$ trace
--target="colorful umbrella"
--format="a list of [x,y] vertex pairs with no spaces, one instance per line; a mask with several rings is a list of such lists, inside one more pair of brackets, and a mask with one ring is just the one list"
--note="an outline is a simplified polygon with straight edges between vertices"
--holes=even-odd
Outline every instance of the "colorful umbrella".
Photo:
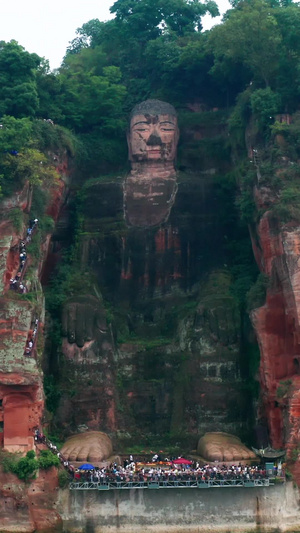
[[92,470],[96,468],[93,465],[89,463],[84,463],[86,464],[83,464],[77,469],[82,470]]
[[186,465],[192,465],[193,463],[193,462],[183,458],[179,458],[177,459],[172,461],[172,463],[176,465],[177,463],[177,465],[181,464]]

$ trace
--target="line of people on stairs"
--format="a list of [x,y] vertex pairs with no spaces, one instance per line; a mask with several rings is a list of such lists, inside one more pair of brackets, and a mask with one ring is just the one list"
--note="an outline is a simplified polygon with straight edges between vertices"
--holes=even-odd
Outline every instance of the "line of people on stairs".
[[73,476],[74,474],[74,466],[70,464],[68,460],[58,451],[57,446],[52,443],[38,428],[36,429],[35,430],[35,443],[38,444],[45,444],[48,448],[50,450],[58,457],[63,467],[67,470],[69,474]]
[[26,293],[27,291],[26,285],[23,281],[26,269],[27,263],[27,256],[26,243],[30,242],[35,229],[36,229],[38,223],[38,219],[37,218],[29,220],[29,225],[26,232],[26,239],[20,241],[19,248],[19,266],[18,271],[15,277],[10,279],[10,289],[14,290],[20,293]]
[[25,356],[32,356],[35,343],[37,338],[39,322],[39,321],[38,317],[34,322],[33,329],[29,332],[24,353]]

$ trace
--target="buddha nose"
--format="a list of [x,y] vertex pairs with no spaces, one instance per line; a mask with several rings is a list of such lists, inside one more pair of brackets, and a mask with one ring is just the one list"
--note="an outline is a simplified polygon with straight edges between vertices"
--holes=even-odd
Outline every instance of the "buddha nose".
[[162,141],[160,137],[160,136],[155,133],[152,133],[148,139],[146,144],[150,146],[153,146],[162,145]]

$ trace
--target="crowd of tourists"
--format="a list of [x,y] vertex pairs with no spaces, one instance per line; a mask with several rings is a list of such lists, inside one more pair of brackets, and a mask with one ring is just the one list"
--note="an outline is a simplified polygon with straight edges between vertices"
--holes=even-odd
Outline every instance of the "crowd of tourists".
[[34,347],[37,337],[39,323],[39,319],[38,318],[34,320],[33,327],[33,328],[29,333],[26,344],[24,352],[25,357],[26,356],[31,356],[33,352]]
[[23,280],[26,268],[27,262],[27,253],[26,246],[31,240],[38,223],[38,219],[36,218],[29,221],[29,225],[26,232],[26,236],[25,240],[21,240],[19,244],[19,265],[17,273],[15,277],[10,279],[10,289],[14,290],[20,293],[26,293],[27,289],[26,285]]
[[183,465],[149,466],[145,465],[141,466],[131,463],[126,467],[119,466],[115,463],[109,467],[98,468],[96,467],[90,470],[80,471],[79,469],[74,472],[75,481],[86,481],[106,484],[110,482],[153,482],[188,481],[207,482],[212,479],[216,481],[223,480],[249,481],[263,479],[268,478],[264,465],[257,465],[253,466],[240,464],[228,466],[224,464],[207,464],[201,467],[197,462],[190,466]]
[[97,467],[90,464],[83,465],[84,469],[82,467],[76,468],[65,458],[54,444],[37,428],[35,431],[35,440],[36,444],[44,444],[58,457],[62,465],[68,472],[75,482],[84,482],[99,483],[105,485],[112,483],[124,483],[133,482],[146,483],[191,482],[206,483],[210,481],[229,481],[244,482],[258,480],[263,480],[269,477],[284,476],[284,473],[281,467],[281,462],[279,463],[280,467],[275,466],[272,472],[267,472],[264,464],[251,465],[238,463],[230,465],[222,463],[217,463],[200,465],[198,461],[188,461],[184,459],[182,460],[191,464],[175,463],[183,459],[180,457],[172,460],[166,459],[158,464],[156,456],[154,463],[143,463],[135,462],[132,455],[123,461],[123,466],[115,462],[110,464],[109,466]]

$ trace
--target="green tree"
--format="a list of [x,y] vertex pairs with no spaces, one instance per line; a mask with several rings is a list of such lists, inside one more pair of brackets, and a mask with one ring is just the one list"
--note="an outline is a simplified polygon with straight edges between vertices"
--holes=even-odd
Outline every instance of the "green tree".
[[70,55],[76,55],[86,48],[94,48],[101,46],[106,55],[107,60],[107,64],[120,65],[120,57],[124,48],[124,45],[128,46],[128,43],[124,40],[125,38],[123,26],[115,19],[105,22],[101,22],[97,19],[93,19],[76,30],[77,37],[72,41],[67,49],[65,57],[62,66],[64,66]]
[[33,146],[34,142],[33,129],[32,122],[26,118],[19,119],[9,116],[5,116],[1,118],[0,137],[0,182],[2,193],[6,196],[10,195],[14,190],[23,185],[27,179],[31,185],[40,185],[43,183],[49,185],[54,184],[58,176],[58,174],[46,155]]
[[161,0],[159,2],[164,24],[165,24],[168,31],[172,31],[180,36],[202,30],[202,24],[201,20],[204,15],[208,13],[213,17],[219,15],[217,4],[213,1],[210,1],[203,3],[198,0],[191,1],[187,0]]
[[235,9],[230,11],[228,16],[224,23],[212,29],[210,35],[210,45],[217,61],[215,69],[221,69],[226,68],[226,62],[242,63],[242,65],[250,70],[252,77],[258,84],[263,83],[267,88],[279,69],[278,59],[282,38],[277,21],[268,4],[265,0],[253,0],[243,2]]
[[64,119],[64,116],[60,101],[61,101],[62,85],[60,76],[56,73],[50,72],[49,62],[45,60],[42,60],[36,72],[36,79],[37,91],[39,103],[37,111],[37,116],[46,119],[51,119],[55,122],[61,123]]
[[282,43],[279,51],[278,60],[279,65],[275,89],[280,94],[286,111],[294,112],[298,107],[300,88],[300,70],[299,66],[300,62],[300,8],[298,4],[292,4],[285,7],[276,7],[273,11],[275,17],[282,36]]
[[45,470],[53,466],[59,467],[58,466],[60,465],[60,461],[58,457],[52,451],[48,450],[41,450],[40,455],[38,459],[38,467]]
[[38,107],[38,98],[35,74],[37,68],[41,60],[37,54],[30,54],[21,46],[17,42],[13,40],[9,42],[0,41],[0,116],[6,114],[20,118],[29,116],[31,117],[35,115]]
[[44,184],[49,186],[55,182],[58,178],[58,175],[55,169],[49,162],[46,156],[38,150],[31,148],[27,148],[16,158],[12,158],[12,161],[16,162],[15,166],[16,172],[22,181],[28,179],[31,185],[40,185]]
[[19,459],[16,463],[12,463],[12,471],[22,480],[27,481],[35,478],[38,467],[38,463],[35,457],[35,451],[28,451],[26,456]]
[[217,6],[214,1],[209,1],[203,4],[198,0],[117,0],[110,9],[111,13],[115,13],[117,20],[126,23],[129,32],[133,32],[136,37],[140,37],[147,40],[154,39],[160,35],[165,31],[172,31],[179,35],[183,35],[190,32],[199,31],[202,29],[201,20],[202,16],[209,12],[213,17],[219,14]]
[[82,49],[91,47],[92,48],[102,43],[104,39],[103,33],[108,24],[103,22],[100,22],[99,19],[92,19],[81,27],[76,30],[77,37],[71,41],[70,45],[67,49],[66,55],[64,61],[70,55],[76,54],[82,51]]
[[2,191],[5,196],[10,194],[28,180],[31,185],[42,185],[42,182],[48,186],[53,185],[58,178],[58,174],[52,165],[48,161],[47,157],[38,150],[30,148],[24,148],[21,153],[16,155],[9,154],[3,154],[0,158],[0,175],[2,176],[1,183]]
[[104,67],[104,58],[101,65],[102,52],[98,47],[96,50],[86,49],[82,50],[79,55],[70,55],[60,75],[63,88],[62,101],[62,106],[64,110],[66,126],[72,128],[77,132],[88,133],[96,127],[101,131],[111,130],[113,124],[115,129],[118,129],[120,120],[122,116],[122,111],[126,90],[125,86],[121,84],[121,73],[117,67],[112,66]]
[[262,130],[274,120],[274,115],[279,112],[280,104],[280,96],[268,87],[264,89],[259,89],[255,91],[251,94],[250,100],[252,112],[256,116],[260,126]]
[[66,74],[67,72],[74,73],[80,73],[84,74],[89,72],[97,76],[102,75],[103,68],[108,65],[107,58],[105,53],[100,45],[98,45],[91,47],[85,47],[79,51],[75,54],[67,55],[65,59],[60,74]]
[[4,116],[1,118],[0,133],[0,196],[4,195],[6,196],[12,193],[15,188],[20,184],[19,176],[16,176],[13,169],[15,162],[16,156],[12,156],[11,152],[18,152],[29,142],[32,132],[32,125],[30,120],[26,118],[19,119],[9,116]]
[[11,116],[1,116],[0,139],[0,154],[10,151],[14,150],[19,151],[30,141],[32,134],[32,122],[27,118],[17,119]]

